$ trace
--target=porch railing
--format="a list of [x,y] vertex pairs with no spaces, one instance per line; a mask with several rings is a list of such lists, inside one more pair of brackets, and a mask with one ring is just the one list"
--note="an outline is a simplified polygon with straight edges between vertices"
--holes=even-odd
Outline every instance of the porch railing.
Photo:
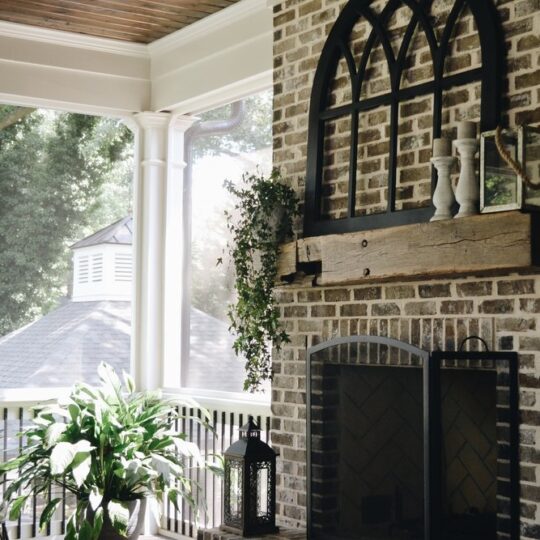
[[[210,430],[190,419],[180,421],[176,429],[186,434],[188,440],[197,444],[205,456],[222,455],[229,445],[237,439],[239,434],[239,427],[247,421],[248,415],[253,415],[261,428],[263,440],[267,440],[270,429],[270,405],[260,400],[251,400],[241,395],[233,395],[216,392],[203,395],[185,390],[181,393],[196,400],[198,404],[208,410],[211,417]],[[165,536],[196,538],[198,528],[211,528],[219,525],[222,521],[222,479],[206,470],[196,469],[188,469],[192,479],[200,486],[196,498],[200,511],[197,517],[188,504],[182,502],[178,510],[166,503],[162,509],[158,532]],[[64,534],[66,517],[75,503],[72,497],[60,489],[42,496],[31,498],[18,521],[7,521],[7,527],[10,540],[20,540]],[[44,389],[35,391],[18,390],[0,391],[0,439],[2,460],[4,461],[17,455],[23,442],[16,436],[32,417],[31,407],[40,402],[67,394],[67,389]],[[62,497],[63,501],[47,529],[43,531],[39,531],[39,519],[41,511],[48,502],[54,497]],[[185,409],[181,412],[188,418],[193,411]],[[0,489],[5,490],[5,484]]]

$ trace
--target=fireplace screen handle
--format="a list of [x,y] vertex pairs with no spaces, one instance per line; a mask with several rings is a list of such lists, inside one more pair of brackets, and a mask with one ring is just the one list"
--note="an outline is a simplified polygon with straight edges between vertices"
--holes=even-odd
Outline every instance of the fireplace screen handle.
[[463,351],[465,343],[470,340],[478,340],[484,345],[485,349],[486,352],[490,352],[486,341],[482,338],[478,336],[469,336],[462,340],[462,341],[459,347],[459,352]]

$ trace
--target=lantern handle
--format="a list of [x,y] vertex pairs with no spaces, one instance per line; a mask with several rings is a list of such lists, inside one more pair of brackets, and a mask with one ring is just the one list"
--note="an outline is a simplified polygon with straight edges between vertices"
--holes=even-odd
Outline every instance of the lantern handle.
[[485,348],[485,352],[490,352],[489,348],[486,341],[482,338],[478,336],[472,335],[473,336],[469,336],[462,340],[462,341],[459,348],[459,352],[463,351],[464,346],[465,344],[468,340],[472,340],[474,339],[479,341],[483,344]]

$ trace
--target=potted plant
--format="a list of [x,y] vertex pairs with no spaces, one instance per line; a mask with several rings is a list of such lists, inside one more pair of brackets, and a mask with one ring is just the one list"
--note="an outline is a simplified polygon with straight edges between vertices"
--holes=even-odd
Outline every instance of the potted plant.
[[[86,540],[134,538],[141,532],[147,497],[151,496],[160,501],[167,499],[177,506],[182,497],[193,505],[192,483],[185,473],[185,461],[189,460],[196,466],[204,466],[202,457],[196,445],[185,440],[185,436],[175,431],[174,426],[179,417],[179,407],[185,405],[193,409],[197,404],[163,398],[159,392],[137,392],[132,378],[124,373],[122,382],[109,365],[103,363],[97,368],[102,386],[96,388],[82,383],[76,384],[66,401],[36,407],[32,423],[20,435],[26,442],[19,456],[0,465],[0,473],[7,474],[8,484],[2,503],[3,515],[12,520],[18,519],[28,498],[41,493],[50,493],[52,486],[59,486],[76,496],[77,504],[66,524],[66,540]],[[40,529],[47,525],[62,502],[62,498],[52,498],[41,512]]]
[[244,390],[257,391],[264,381],[271,379],[271,347],[275,346],[277,350],[290,339],[279,323],[279,313],[273,294],[276,280],[280,244],[293,234],[293,220],[298,214],[298,199],[293,189],[285,185],[278,170],[274,169],[268,178],[261,174],[244,174],[240,186],[226,180],[225,187],[235,198],[234,212],[225,212],[228,228],[232,237],[228,249],[234,266],[236,299],[229,307],[228,314],[231,330],[235,337],[233,346],[236,354],[243,357],[246,362],[246,379],[244,385]]

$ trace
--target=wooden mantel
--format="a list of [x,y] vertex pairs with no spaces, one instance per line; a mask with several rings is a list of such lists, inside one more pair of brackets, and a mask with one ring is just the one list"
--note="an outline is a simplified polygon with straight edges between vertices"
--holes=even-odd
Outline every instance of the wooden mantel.
[[538,246],[540,215],[513,211],[428,223],[415,224],[383,229],[300,239],[282,246],[279,267],[279,278],[293,283],[299,274],[315,274],[315,284],[321,286],[370,282],[380,280],[489,273],[525,270],[540,266],[540,255]]

